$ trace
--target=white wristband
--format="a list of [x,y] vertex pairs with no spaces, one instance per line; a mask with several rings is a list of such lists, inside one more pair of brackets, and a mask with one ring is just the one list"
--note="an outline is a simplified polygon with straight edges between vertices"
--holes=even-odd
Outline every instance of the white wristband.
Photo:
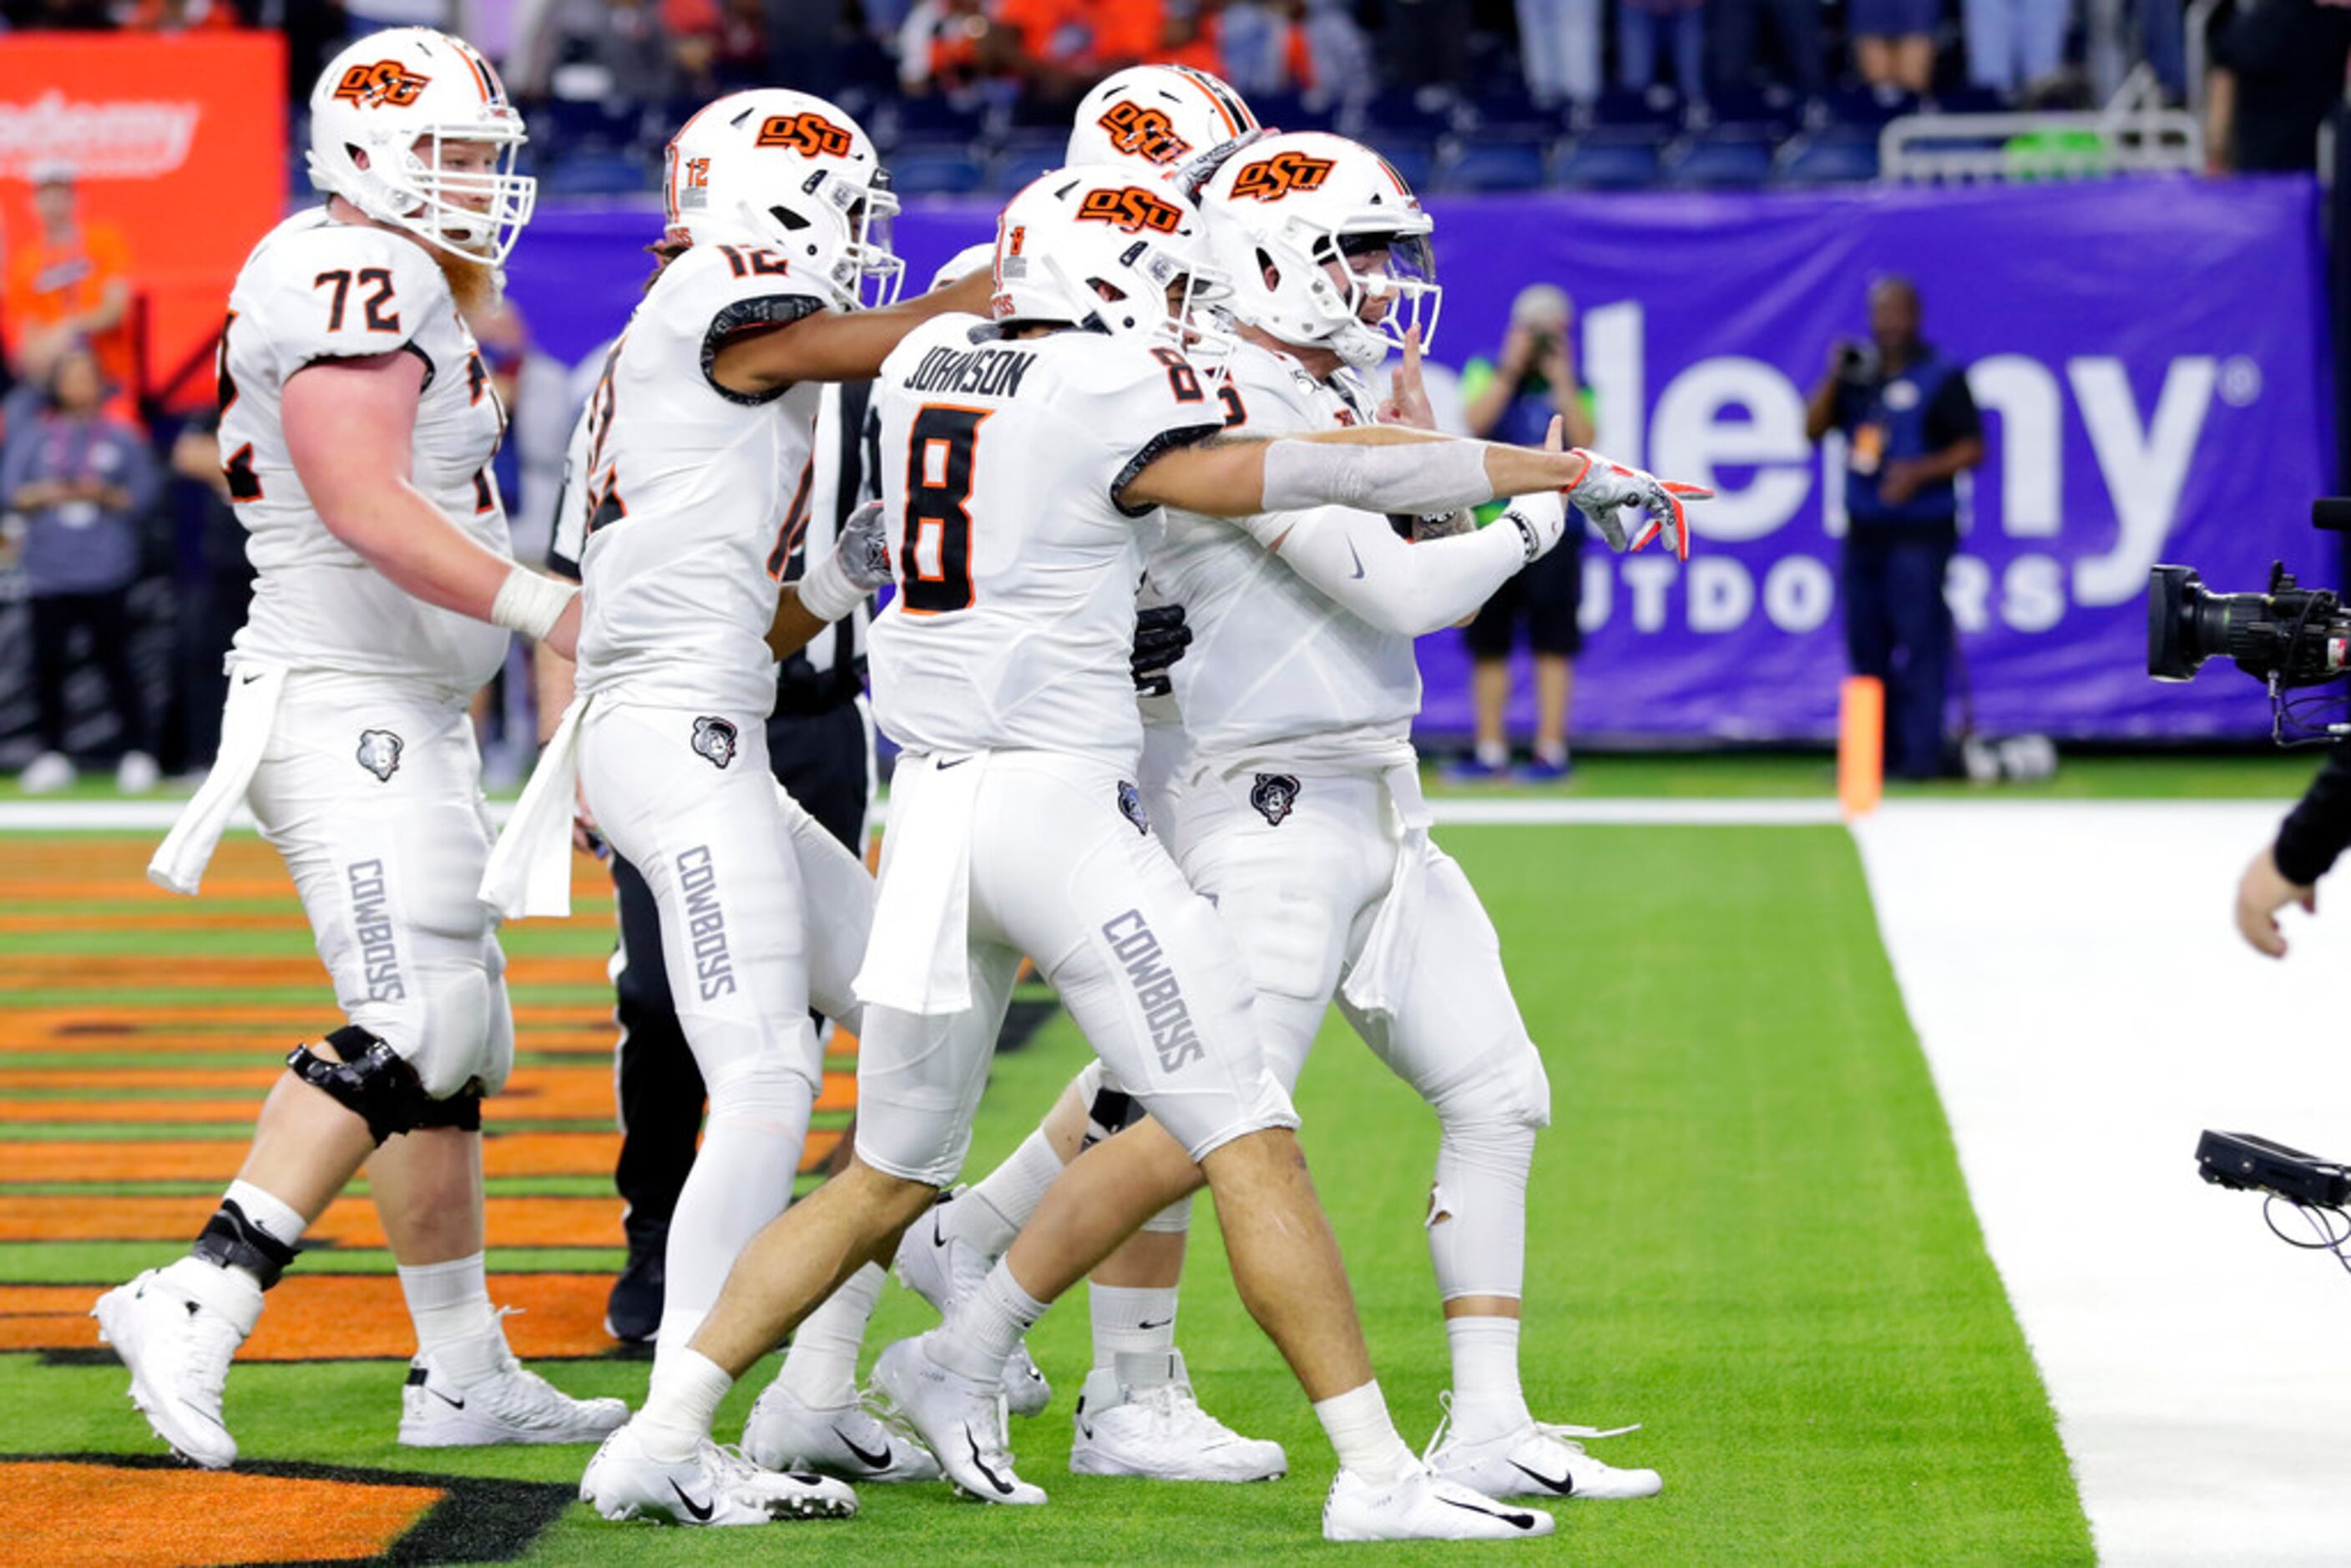
[[536,641],[543,641],[580,591],[579,587],[516,564],[497,591],[490,612],[491,622]]
[[796,585],[799,603],[807,612],[830,624],[848,616],[866,596],[851,579],[832,550],[819,555],[812,551],[806,569]]

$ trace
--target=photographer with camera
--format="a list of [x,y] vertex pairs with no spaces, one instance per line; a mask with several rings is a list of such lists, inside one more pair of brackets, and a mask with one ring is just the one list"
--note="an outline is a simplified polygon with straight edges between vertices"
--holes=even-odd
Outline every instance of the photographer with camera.
[[1807,435],[1816,442],[1834,428],[1846,437],[1844,491],[1848,527],[1844,550],[1842,588],[1849,661],[1855,674],[1876,677],[1886,686],[1886,772],[1910,780],[1936,778],[1944,771],[1943,717],[1952,652],[1953,622],[1944,594],[1945,575],[1959,538],[1956,476],[1984,458],[1981,422],[1961,364],[1944,359],[1920,337],[1921,303],[1914,284],[1889,275],[1874,281],[1869,292],[1870,343],[1839,340],[1807,404]]
[[[1530,760],[1519,772],[1526,782],[1554,782],[1572,771],[1566,737],[1575,657],[1581,649],[1582,520],[1574,518],[1558,547],[1505,583],[1468,624],[1464,638],[1474,661],[1475,750],[1447,771],[1454,779],[1483,780],[1502,777],[1511,768],[1505,715],[1510,686],[1509,658],[1522,622],[1535,666],[1537,722]],[[1572,300],[1554,285],[1536,284],[1523,288],[1513,301],[1510,326],[1497,362],[1474,358],[1464,370],[1460,385],[1467,434],[1498,442],[1541,444],[1553,416],[1562,420],[1567,445],[1588,448],[1596,441],[1589,395],[1576,371]]]

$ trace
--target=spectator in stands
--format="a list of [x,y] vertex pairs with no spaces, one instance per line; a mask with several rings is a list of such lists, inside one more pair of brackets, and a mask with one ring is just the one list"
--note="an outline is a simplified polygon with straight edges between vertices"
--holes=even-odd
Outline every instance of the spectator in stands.
[[[1807,99],[1822,99],[1827,88],[1820,5],[1814,0],[1707,0],[1707,23],[1719,81],[1746,88],[1771,80],[1792,88]],[[1768,16],[1779,57],[1780,71],[1768,75],[1762,70],[1759,20]]]
[[993,26],[983,0],[916,0],[898,34],[898,74],[901,89],[916,96],[934,90],[952,94],[974,85],[983,73],[983,46]]
[[[1535,662],[1537,718],[1531,759],[1519,775],[1532,783],[1563,780],[1572,769],[1567,739],[1575,655],[1580,653],[1581,521],[1576,519],[1559,547],[1505,583],[1466,629],[1466,641],[1474,660],[1475,750],[1450,771],[1458,779],[1491,779],[1508,773],[1511,763],[1505,718],[1510,688],[1510,657],[1521,622]],[[1588,392],[1576,371],[1573,303],[1560,287],[1541,283],[1522,289],[1513,303],[1510,322],[1498,363],[1473,359],[1462,375],[1463,418],[1473,437],[1541,444],[1554,415],[1564,420],[1567,444],[1588,448],[1595,440]]]
[[2314,0],[2264,0],[2243,6],[2212,37],[2207,99],[2207,156],[2212,172],[2308,172],[2316,169],[2317,129],[2344,97],[2346,59],[2351,59],[2351,9]]
[[[1924,95],[1931,87],[1935,62],[1935,33],[1942,16],[1942,0],[1852,0],[1848,11],[1848,29],[1854,40],[1856,66],[1865,83],[1874,88]],[[2047,4],[2051,0],[2025,0],[2029,4]]]
[[94,352],[69,345],[51,360],[43,412],[11,433],[0,459],[0,504],[26,519],[21,560],[31,610],[33,668],[42,750],[19,780],[27,794],[63,789],[77,777],[68,747],[66,696],[70,640],[78,628],[86,632],[108,688],[122,744],[117,786],[126,793],[143,793],[158,781],[145,707],[131,667],[129,591],[141,565],[143,524],[160,486],[157,467],[142,431],[106,413],[109,392]]
[[1549,109],[1566,103],[1589,104],[1598,96],[1601,85],[1601,22],[1599,0],[1515,0],[1522,68],[1531,98],[1540,106]]
[[1943,583],[1959,538],[1956,476],[1981,463],[1984,453],[1980,419],[1961,364],[1943,358],[1920,337],[1921,304],[1914,284],[1890,276],[1873,284],[1869,295],[1870,345],[1838,341],[1808,402],[1807,434],[1815,441],[1834,428],[1846,439],[1844,493],[1848,522],[1842,585],[1849,660],[1855,674],[1877,677],[1886,685],[1885,766],[1890,776],[1920,780],[1943,772],[1943,722],[1954,631]]
[[689,96],[708,96],[763,83],[768,66],[764,0],[664,0],[663,22],[671,40],[671,57]]
[[549,0],[512,57],[507,73],[511,89],[518,95],[535,99],[555,91],[566,99],[631,98],[664,101],[682,95],[673,88],[673,49],[664,27],[660,0]]
[[1962,16],[1970,81],[2011,99],[2055,76],[2064,65],[2064,47],[2072,6],[2069,0],[1963,0]]
[[1705,99],[1705,58],[1707,40],[1702,0],[1621,0],[1617,17],[1620,87],[1637,91],[1655,84],[1660,37],[1667,39],[1672,52],[1675,85],[1685,99],[1696,101]]
[[233,29],[244,25],[235,6],[227,0],[134,0],[123,12],[120,26],[126,30],[174,34],[194,31]]
[[5,312],[11,361],[20,377],[44,381],[53,360],[69,345],[85,342],[98,357],[102,374],[118,389],[134,386],[133,343],[129,318],[131,297],[129,250],[120,232],[111,225],[80,220],[75,173],[71,164],[49,160],[31,171],[37,232],[16,246],[8,258]]
[[[1468,74],[1468,46],[1477,26],[1477,5],[1470,0],[1387,0],[1383,8],[1382,38],[1387,83],[1400,87],[1457,89]],[[1378,83],[1343,84],[1352,93],[1367,96]]]

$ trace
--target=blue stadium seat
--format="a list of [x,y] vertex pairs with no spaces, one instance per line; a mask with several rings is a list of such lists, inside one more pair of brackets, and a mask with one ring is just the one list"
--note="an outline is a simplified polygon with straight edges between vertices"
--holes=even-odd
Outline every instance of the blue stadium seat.
[[1659,183],[1662,172],[1661,145],[1656,141],[1587,138],[1573,145],[1554,164],[1552,183],[1566,188],[1593,190],[1628,190],[1646,188]]
[[1398,140],[1392,137],[1382,137],[1367,142],[1392,164],[1397,174],[1416,192],[1427,188],[1432,183],[1437,164],[1437,147],[1429,141]]
[[1684,109],[1683,100],[1671,89],[1657,86],[1644,89],[1608,89],[1591,104],[1575,109],[1571,117],[1579,129],[1605,126],[1671,128],[1680,124]]
[[1023,131],[1008,141],[994,160],[989,170],[989,189],[1008,194],[1019,191],[1042,174],[1065,164],[1069,140],[1065,131],[1045,134]]
[[1517,140],[1489,141],[1481,137],[1462,142],[1440,166],[1437,183],[1447,191],[1478,192],[1531,190],[1543,185],[1546,169],[1543,145],[1539,141]]
[[968,146],[982,140],[987,131],[984,105],[964,105],[937,95],[901,98],[889,106],[889,112],[876,115],[877,125],[868,127],[887,144],[961,142]]
[[1249,106],[1263,126],[1282,131],[1330,131],[1336,126],[1340,108],[1335,99],[1316,100],[1295,93],[1284,92],[1252,96]]
[[966,194],[981,190],[987,174],[977,153],[955,144],[925,144],[901,147],[887,160],[893,189],[900,194]]
[[1560,133],[1565,119],[1558,110],[1546,110],[1536,103],[1522,86],[1514,84],[1467,99],[1464,105],[1472,126],[1470,133],[1481,139],[1539,142]]
[[575,100],[554,99],[530,111],[532,141],[566,150],[586,147],[607,148],[630,144],[639,131],[641,110],[634,102],[616,103],[603,99]]
[[630,194],[651,188],[657,179],[658,162],[634,155],[592,152],[576,152],[554,163],[540,175],[541,190],[550,197]]
[[1879,168],[1876,140],[1828,135],[1798,147],[1782,159],[1775,172],[1776,182],[1795,186],[1868,182],[1876,179]]
[[1669,184],[1687,189],[1743,188],[1763,185],[1771,176],[1773,155],[1770,143],[1758,140],[1701,141],[1692,146],[1669,172]]
[[1359,104],[1346,120],[1356,128],[1347,133],[1376,146],[1384,140],[1433,141],[1451,133],[1457,127],[1457,101],[1450,93],[1437,90],[1393,88],[1383,90]]

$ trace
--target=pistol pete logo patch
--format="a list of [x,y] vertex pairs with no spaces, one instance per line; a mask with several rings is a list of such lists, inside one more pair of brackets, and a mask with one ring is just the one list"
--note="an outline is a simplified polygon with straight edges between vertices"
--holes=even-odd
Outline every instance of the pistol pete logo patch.
[[1137,785],[1122,779],[1116,786],[1116,800],[1119,810],[1140,833],[1148,835],[1149,828],[1147,817]]
[[1293,775],[1258,773],[1249,796],[1249,802],[1272,826],[1279,826],[1291,812],[1301,789],[1300,780]]
[[352,102],[361,107],[405,107],[413,104],[431,78],[409,72],[398,60],[387,59],[370,65],[355,65],[348,68],[331,95],[335,99]]
[[387,782],[399,767],[404,747],[402,739],[394,731],[371,728],[361,731],[355,758],[361,766],[383,782]]
[[1077,221],[1097,221],[1110,224],[1124,232],[1136,233],[1147,228],[1157,233],[1173,234],[1180,230],[1184,216],[1183,209],[1141,187],[1102,188],[1087,193],[1081,202]]
[[763,122],[754,145],[759,147],[784,147],[810,155],[844,156],[851,152],[854,140],[848,130],[818,111],[805,110],[797,114],[770,116]]
[[691,747],[723,771],[737,755],[738,737],[737,727],[726,719],[712,716],[697,716],[695,720]]
[[1247,165],[1238,172],[1232,193],[1233,197],[1271,201],[1296,192],[1311,192],[1321,188],[1335,167],[1334,162],[1290,150]]
[[1116,151],[1157,163],[1171,163],[1194,151],[1191,143],[1177,134],[1173,121],[1164,110],[1124,100],[1113,104],[1097,123],[1108,135],[1112,145]]

